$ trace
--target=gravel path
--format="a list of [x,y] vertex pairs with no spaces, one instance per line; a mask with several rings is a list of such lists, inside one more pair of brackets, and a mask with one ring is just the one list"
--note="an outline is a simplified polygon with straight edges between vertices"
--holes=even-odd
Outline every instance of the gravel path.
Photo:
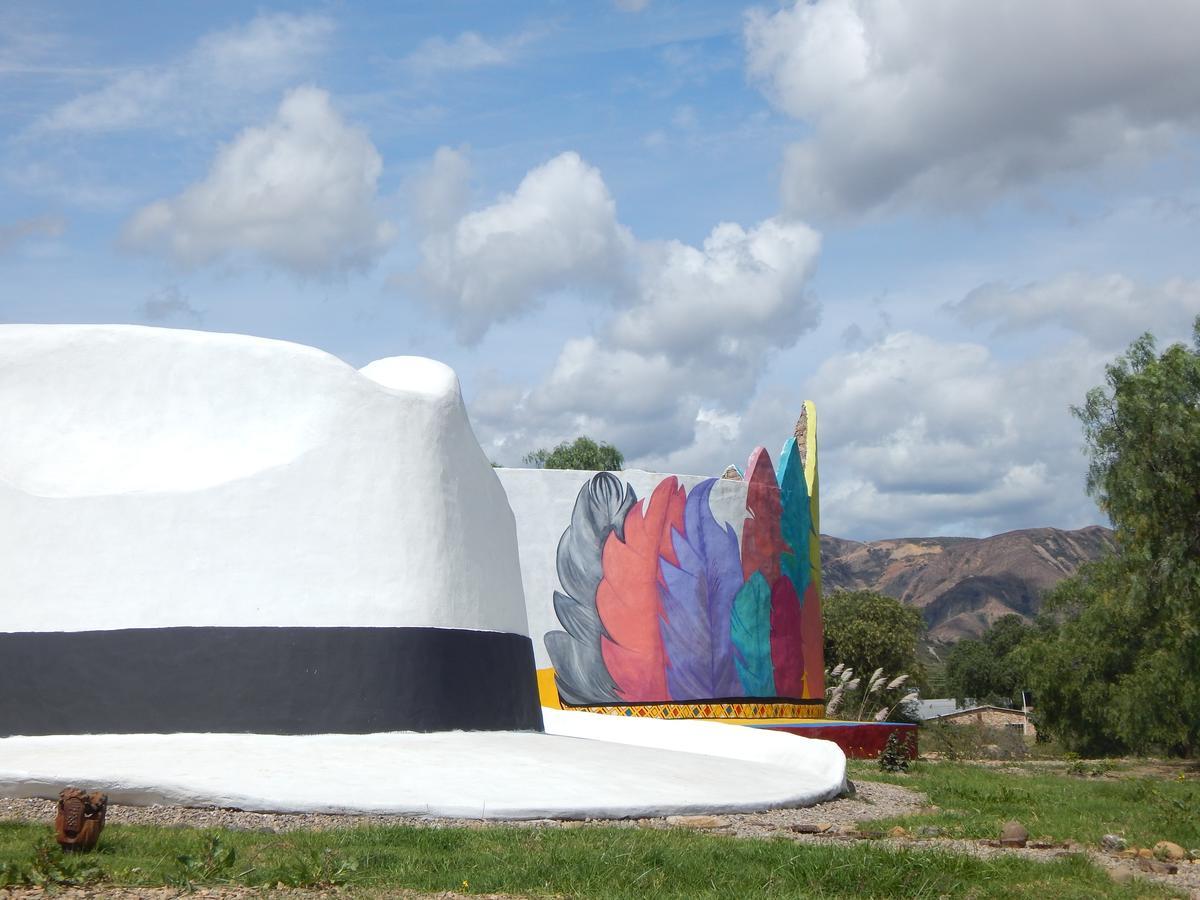
[[[854,823],[915,813],[930,808],[924,795],[904,787],[867,781],[856,782],[857,795],[801,809],[783,809],[744,815],[689,816],[627,820],[580,821],[544,819],[512,822],[369,815],[285,814],[250,813],[237,810],[164,806],[139,807],[111,805],[108,812],[109,823],[148,824],[172,827],[221,828],[278,833],[301,829],[323,830],[364,825],[406,825],[435,828],[469,827],[576,828],[588,824],[630,828],[690,827],[745,838],[781,837],[804,843],[861,840]],[[1178,874],[1168,875],[1139,871],[1134,860],[1123,859],[1072,843],[1043,848],[1010,849],[993,846],[986,842],[905,835],[874,840],[885,846],[960,852],[983,858],[1013,853],[1039,862],[1081,852],[1114,875],[1114,880],[1127,880],[1130,876],[1155,880],[1200,900],[1200,863],[1180,862]],[[0,800],[0,819],[53,822],[56,806],[48,800]],[[173,889],[132,889],[120,891],[104,889],[104,897],[165,899],[180,895]],[[245,888],[200,889],[189,896],[200,898],[264,897],[262,890]],[[398,890],[385,896],[418,900],[449,900],[463,896],[455,893],[428,894]],[[43,896],[38,890],[0,890],[0,898],[24,898]],[[70,889],[55,895],[70,900],[97,896],[96,890]],[[297,898],[322,896],[326,893],[299,889],[266,894]],[[470,895],[505,900],[507,895]]]
[[[437,828],[458,827],[578,827],[584,823],[579,821],[544,819],[517,821],[486,821],[478,819],[431,818],[400,816],[273,813],[256,813],[225,809],[160,806],[138,807],[112,804],[108,808],[107,823],[113,823],[205,828],[211,827],[270,832],[284,832],[300,829],[325,829],[366,825],[406,825]],[[826,823],[848,825],[860,820],[885,818],[912,813],[924,804],[924,796],[905,788],[886,784],[865,782],[858,785],[857,795],[801,809],[783,809],[760,813],[717,817],[721,831],[742,836],[759,836],[798,824]],[[15,819],[53,823],[57,804],[43,800],[0,800],[0,819]],[[593,823],[624,827],[671,827],[682,820],[700,820],[713,817],[686,816],[629,820],[588,820]]]

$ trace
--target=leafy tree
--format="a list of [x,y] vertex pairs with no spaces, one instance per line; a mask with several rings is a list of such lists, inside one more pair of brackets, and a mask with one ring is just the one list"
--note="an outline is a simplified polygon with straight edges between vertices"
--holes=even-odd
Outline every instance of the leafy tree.
[[1002,617],[994,623],[979,640],[965,639],[958,642],[947,656],[945,671],[945,688],[961,703],[970,697],[980,703],[1006,706],[1016,703],[1019,690],[1026,688],[1023,659],[1016,651],[1033,630],[1017,614]]
[[605,442],[598,443],[586,436],[580,436],[570,443],[564,441],[550,450],[539,449],[528,454],[523,458],[525,464],[535,468],[585,470],[594,471],[613,471],[622,469],[624,465],[624,455],[615,447]]
[[1082,421],[1090,459],[1087,488],[1111,519],[1117,534],[1118,555],[1084,567],[1077,576],[1060,584],[1047,600],[1047,614],[1036,637],[1022,652],[1028,668],[1040,722],[1073,749],[1090,752],[1159,750],[1189,756],[1200,750],[1200,436],[1200,317],[1196,318],[1192,349],[1176,343],[1157,356],[1152,336],[1144,335],[1107,369],[1106,386],[1093,389],[1074,414]]
[[826,662],[831,665],[844,664],[866,679],[878,667],[890,675],[908,674],[916,681],[921,681],[924,673],[917,657],[917,643],[924,629],[924,623],[919,613],[893,598],[871,591],[836,592],[823,600],[824,649]]

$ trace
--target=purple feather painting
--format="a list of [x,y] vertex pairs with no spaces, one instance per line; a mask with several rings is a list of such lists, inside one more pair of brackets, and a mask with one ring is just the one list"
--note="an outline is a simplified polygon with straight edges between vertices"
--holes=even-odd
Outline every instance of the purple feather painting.
[[743,584],[737,536],[732,526],[721,527],[711,512],[709,497],[716,479],[709,479],[693,489],[686,502],[683,534],[677,531],[671,536],[679,562],[677,566],[664,559],[660,562],[662,577],[660,588],[660,626],[667,658],[667,684],[672,699],[683,700],[736,697],[744,693],[735,667],[731,633],[731,620],[734,599]]

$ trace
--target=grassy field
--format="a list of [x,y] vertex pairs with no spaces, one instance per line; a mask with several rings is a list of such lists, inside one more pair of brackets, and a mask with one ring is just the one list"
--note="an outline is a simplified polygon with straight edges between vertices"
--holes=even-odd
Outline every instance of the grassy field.
[[1017,818],[1033,835],[1096,845],[1105,833],[1122,834],[1131,845],[1150,846],[1160,840],[1171,840],[1187,849],[1200,848],[1200,772],[1178,768],[1173,778],[1159,773],[1154,778],[1130,764],[1076,764],[1073,769],[1085,774],[1072,775],[1066,767],[1051,769],[1036,763],[1015,763],[1000,767],[958,762],[917,762],[908,774],[884,774],[874,763],[852,762],[850,777],[908,786],[926,793],[932,804],[942,808],[936,813],[864,823],[865,828],[880,831],[899,824],[907,828],[934,825],[948,838],[995,838],[1005,821]]
[[[1121,887],[1080,855],[1041,863],[1008,855],[988,860],[927,848],[897,848],[866,841],[799,844],[786,839],[760,840],[691,831],[594,827],[570,828],[454,828],[369,827],[285,834],[109,825],[96,853],[64,857],[52,841],[48,825],[0,821],[0,884],[192,887],[226,885],[315,887],[338,886],[366,894],[401,888],[434,892],[499,893],[528,897],[663,898],[746,897],[1135,897],[1171,895],[1143,882]],[[1200,847],[1200,773],[1194,770],[1161,771],[1125,764],[1078,764],[1050,769],[1038,763],[1010,763],[1001,767],[958,762],[920,762],[908,774],[884,775],[874,763],[853,762],[850,777],[905,785],[926,793],[938,811],[860,825],[864,831],[880,833],[893,826],[936,826],[945,838],[995,838],[1006,820],[1017,818],[1036,836],[1095,845],[1105,832],[1120,832],[1133,844],[1145,846],[1166,838],[1189,848]]]
[[56,886],[77,883],[98,886],[192,886],[228,884],[307,887],[340,885],[360,894],[399,888],[472,894],[493,892],[535,897],[586,897],[603,898],[882,897],[1065,898],[1171,896],[1148,886],[1119,886],[1080,856],[1040,863],[1014,857],[985,860],[940,851],[892,849],[866,842],[803,846],[787,840],[750,840],[685,831],[612,828],[544,829],[485,828],[475,829],[365,828],[281,835],[116,825],[106,829],[96,853],[65,857],[50,843],[47,826],[0,822],[0,881]]

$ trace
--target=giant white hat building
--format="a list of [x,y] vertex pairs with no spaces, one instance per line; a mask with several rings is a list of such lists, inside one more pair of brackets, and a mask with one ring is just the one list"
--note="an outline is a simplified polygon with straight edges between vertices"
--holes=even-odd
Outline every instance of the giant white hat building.
[[701,722],[638,721],[540,708],[513,515],[503,488],[472,434],[454,373],[439,362],[410,357],[384,359],[357,370],[321,351],[289,343],[234,335],[126,326],[0,326],[0,751],[0,796],[51,796],[69,782],[107,789],[117,801],[233,805],[248,809],[369,811],[512,817],[748,809],[816,802],[841,791],[845,758],[834,744]]

